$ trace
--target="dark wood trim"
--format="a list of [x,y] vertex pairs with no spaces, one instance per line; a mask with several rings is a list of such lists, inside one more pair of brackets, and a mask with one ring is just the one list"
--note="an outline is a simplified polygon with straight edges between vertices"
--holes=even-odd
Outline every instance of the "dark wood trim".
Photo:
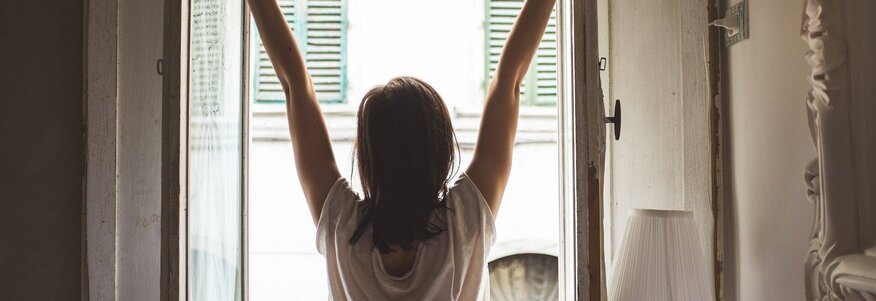
[[[715,300],[723,300],[724,259],[724,232],[723,173],[722,116],[721,105],[722,101],[721,86],[722,62],[721,53],[722,39],[720,35],[721,30],[711,25],[708,30],[708,89],[707,94],[709,98],[710,138],[710,152],[711,188],[712,210],[714,225],[713,230],[714,274]],[[719,12],[723,10],[722,0],[710,0],[707,9],[707,19],[709,23],[721,17]]]
[[164,46],[162,62],[163,89],[162,96],[162,136],[161,223],[161,238],[160,301],[186,300],[185,270],[186,264],[186,232],[187,154],[188,56],[188,1],[169,1],[164,1]]
[[574,141],[575,194],[576,234],[576,273],[577,279],[576,300],[605,300],[605,277],[603,261],[602,204],[602,179],[604,171],[605,141],[604,112],[598,65],[598,20],[596,0],[572,0],[571,10],[572,50],[572,78]]

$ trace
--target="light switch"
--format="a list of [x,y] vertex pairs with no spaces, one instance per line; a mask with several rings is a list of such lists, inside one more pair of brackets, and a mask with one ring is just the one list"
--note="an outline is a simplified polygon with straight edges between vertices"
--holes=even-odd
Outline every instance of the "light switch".
[[743,0],[743,1],[731,7],[726,11],[723,23],[730,25],[735,25],[736,28],[727,28],[731,26],[724,26],[724,35],[725,47],[729,47],[743,40],[748,39],[749,35],[748,0]]

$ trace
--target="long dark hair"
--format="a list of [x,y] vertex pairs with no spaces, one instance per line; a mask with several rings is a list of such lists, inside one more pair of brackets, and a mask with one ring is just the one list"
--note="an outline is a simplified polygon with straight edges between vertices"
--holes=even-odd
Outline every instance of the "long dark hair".
[[391,79],[387,84],[374,87],[364,97],[359,107],[357,135],[354,147],[364,195],[360,210],[360,220],[349,242],[356,243],[370,224],[372,231],[372,245],[384,253],[391,252],[391,246],[399,246],[405,250],[412,250],[417,242],[427,242],[447,229],[443,214],[448,208],[443,200],[446,196],[451,175],[456,172],[457,158],[457,145],[448,110],[439,94],[428,83],[410,76]]

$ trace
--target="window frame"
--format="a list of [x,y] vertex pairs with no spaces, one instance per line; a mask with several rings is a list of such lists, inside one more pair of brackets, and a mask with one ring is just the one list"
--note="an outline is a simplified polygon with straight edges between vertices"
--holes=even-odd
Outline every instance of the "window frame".
[[[559,118],[560,160],[561,223],[560,256],[560,292],[562,300],[596,300],[605,297],[601,236],[601,180],[604,158],[605,134],[603,128],[603,112],[597,65],[596,0],[558,0],[558,33],[559,65],[557,110]],[[188,42],[189,12],[188,1],[166,1],[165,6],[163,87],[161,211],[161,300],[187,300],[186,228],[188,123]],[[242,300],[248,300],[247,287],[245,283]],[[245,129],[242,139],[248,139],[249,134]],[[243,13],[249,14],[248,6]]]

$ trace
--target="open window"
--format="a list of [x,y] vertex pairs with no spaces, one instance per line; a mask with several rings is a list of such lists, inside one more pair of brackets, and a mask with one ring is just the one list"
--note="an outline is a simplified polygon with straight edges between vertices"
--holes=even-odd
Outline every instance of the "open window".
[[[162,296],[164,300],[258,300],[265,296],[308,296],[321,299],[320,290],[326,288],[323,260],[313,245],[313,227],[295,175],[280,86],[254,31],[243,1],[193,0],[166,6],[168,14],[178,14],[178,20],[169,19],[166,40],[182,47],[165,47],[165,61],[172,75],[165,77],[165,108],[163,201],[162,244]],[[581,47],[596,37],[572,32],[572,24],[584,18],[572,10],[584,11],[588,1],[560,1],[523,89],[523,106],[512,174],[499,221],[497,243],[491,254],[490,274],[499,278],[510,273],[537,273],[557,276],[544,278],[539,290],[526,288],[523,282],[496,280],[492,286],[498,291],[525,291],[551,299],[583,299],[602,292],[600,244],[598,192],[602,122],[589,117],[602,115],[594,64],[575,63],[594,54],[595,43]],[[442,94],[451,109],[461,149],[461,169],[466,167],[474,146],[483,96],[500,48],[523,1],[462,1],[452,4],[433,1],[389,1],[364,4],[345,1],[292,0],[279,2],[300,43],[326,116],[338,164],[344,176],[355,180],[351,151],[355,128],[355,108],[364,91],[397,75],[412,75],[428,81]],[[380,17],[390,11],[406,11],[391,20]],[[467,12],[456,22],[447,22],[447,16]],[[424,26],[397,26],[406,23]]]
[[[280,2],[288,21],[305,53],[308,69],[313,73],[339,169],[353,184],[354,190],[359,190],[352,150],[356,126],[355,113],[364,91],[397,75],[417,76],[435,86],[450,110],[458,139],[461,163],[456,176],[465,168],[472,155],[486,89],[511,26],[525,1],[521,0],[508,1],[482,0],[447,4],[433,1],[410,1],[410,7],[398,8],[398,2],[379,1],[362,6],[347,2],[302,1]],[[329,293],[324,259],[313,246],[314,228],[297,178],[288,131],[283,96],[273,70],[256,33],[251,31],[251,49],[260,56],[251,59],[253,90],[249,171],[250,186],[249,211],[249,297],[256,301],[272,297],[322,299]],[[519,143],[515,148],[515,164],[497,225],[497,242],[491,252],[493,288],[497,295],[512,292],[554,300],[558,296],[559,210],[560,203],[557,118],[558,78],[556,19],[555,13],[524,88],[524,108],[520,124]],[[397,21],[381,22],[388,14],[410,20],[410,29],[400,29]],[[533,275],[526,281],[506,277],[510,266],[518,267],[514,272]],[[472,11],[459,17],[451,25],[444,16],[459,11],[459,5]],[[331,18],[301,17],[332,10]],[[320,47],[331,51],[315,55],[311,51]],[[339,95],[341,99],[326,99],[320,94]],[[326,82],[340,85],[318,85],[322,74]],[[332,30],[314,33],[314,28],[328,28]],[[306,23],[306,33],[299,29]]]

